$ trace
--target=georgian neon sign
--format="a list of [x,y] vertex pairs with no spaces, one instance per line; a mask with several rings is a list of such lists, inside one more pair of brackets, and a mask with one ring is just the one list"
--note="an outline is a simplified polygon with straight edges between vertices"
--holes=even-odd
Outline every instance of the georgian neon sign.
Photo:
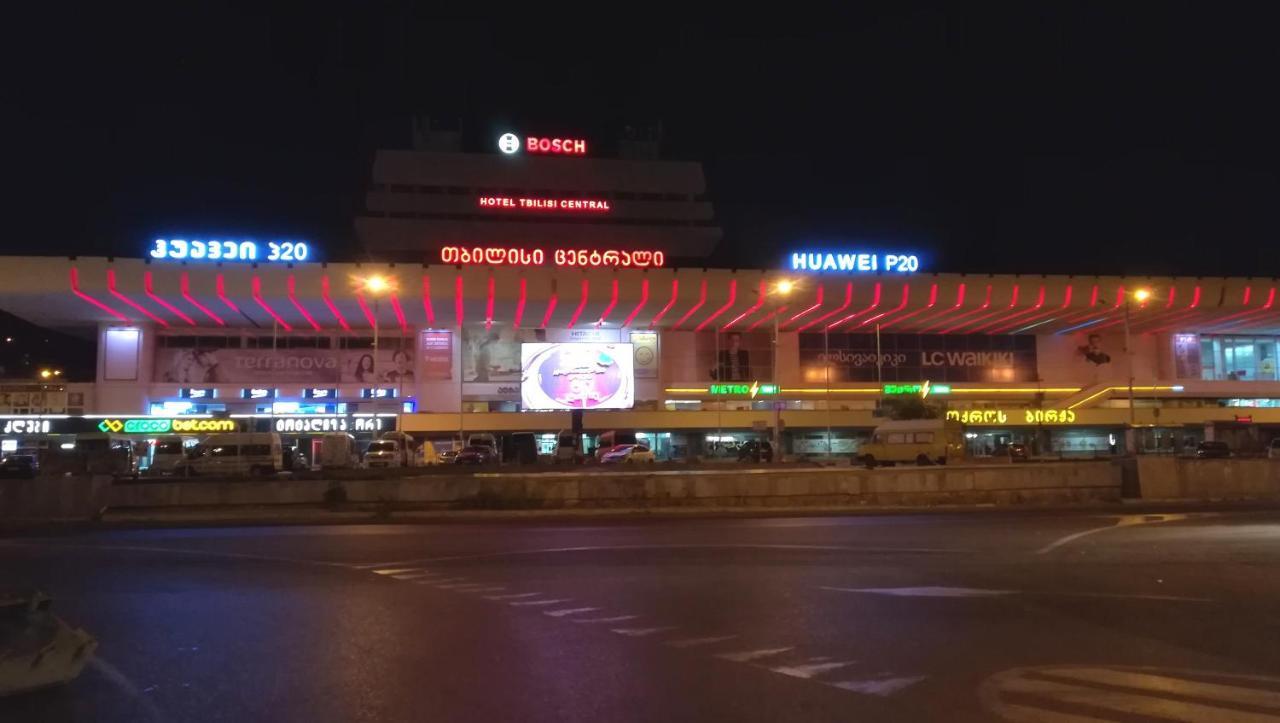
[[546,264],[549,257],[555,266],[564,267],[639,268],[650,268],[663,267],[666,255],[661,251],[645,250],[608,250],[554,249],[549,255],[542,249],[525,249],[494,247],[470,247],[446,246],[441,249],[441,263],[452,265],[527,266],[541,266]]
[[584,139],[562,138],[550,138],[531,136],[527,136],[522,144],[518,135],[511,133],[503,133],[498,140],[498,146],[500,151],[508,155],[517,153],[522,149],[529,153],[536,154],[586,155],[587,149],[587,143]]
[[478,207],[485,209],[527,211],[587,212],[606,213],[612,210],[610,202],[606,200],[592,199],[555,199],[524,197],[490,196],[480,196],[478,200]]
[[882,271],[892,273],[913,273],[920,270],[920,260],[917,254],[891,254],[872,252],[847,252],[801,251],[791,253],[789,262],[791,270],[816,272],[837,271],[860,273]]
[[262,243],[252,240],[229,240],[166,239],[156,238],[149,252],[150,258],[166,260],[251,261],[284,262],[304,262],[311,255],[308,243],[300,241],[270,241]]

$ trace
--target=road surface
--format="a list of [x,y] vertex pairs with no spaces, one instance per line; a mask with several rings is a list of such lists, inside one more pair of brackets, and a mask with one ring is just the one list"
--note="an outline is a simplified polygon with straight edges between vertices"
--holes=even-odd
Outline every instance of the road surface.
[[1000,511],[854,516],[645,519],[93,531],[0,539],[0,580],[46,589],[63,617],[100,637],[99,656],[82,678],[66,688],[0,701],[0,720],[65,721],[1048,721],[1052,723],[1154,720],[1280,722],[1280,510],[1219,511],[1178,508],[1166,514],[1128,514],[1126,510]]

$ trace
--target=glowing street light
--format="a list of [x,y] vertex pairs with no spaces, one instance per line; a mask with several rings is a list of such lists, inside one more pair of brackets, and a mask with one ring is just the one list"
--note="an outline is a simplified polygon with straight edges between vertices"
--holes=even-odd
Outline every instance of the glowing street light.
[[778,282],[776,286],[777,292],[783,295],[787,295],[794,289],[794,283],[788,279],[783,279]]
[[1134,297],[1139,303],[1144,303],[1151,297],[1151,291],[1148,289],[1143,288],[1135,290]]
[[48,369],[46,368],[39,371],[40,378],[45,379],[49,379],[53,377],[62,375],[62,370]]
[[379,294],[385,292],[390,288],[390,284],[385,277],[378,275],[373,275],[365,278],[363,283],[364,289],[373,294]]

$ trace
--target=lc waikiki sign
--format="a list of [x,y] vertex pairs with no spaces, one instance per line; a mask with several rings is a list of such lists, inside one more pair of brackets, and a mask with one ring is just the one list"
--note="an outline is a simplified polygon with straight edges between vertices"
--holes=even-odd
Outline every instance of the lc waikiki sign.
[[584,139],[562,138],[551,138],[528,136],[522,142],[519,136],[513,133],[505,133],[498,138],[498,147],[501,152],[509,155],[517,153],[523,149],[526,153],[537,154],[578,155],[583,157],[587,152],[587,143]]
[[187,433],[208,433],[233,432],[237,430],[237,422],[229,419],[184,419],[154,418],[116,419],[109,418],[100,420],[96,427],[104,433],[144,434]]
[[794,271],[822,272],[835,271],[858,273],[872,272],[913,273],[920,270],[920,257],[915,254],[897,254],[873,252],[833,252],[804,250],[790,253],[789,268]]

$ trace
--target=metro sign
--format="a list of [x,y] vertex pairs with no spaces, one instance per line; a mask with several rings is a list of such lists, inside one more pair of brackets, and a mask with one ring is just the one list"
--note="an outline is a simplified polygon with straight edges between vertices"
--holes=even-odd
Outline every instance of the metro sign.
[[527,136],[522,144],[518,135],[512,133],[503,133],[498,140],[499,151],[509,155],[519,152],[523,148],[526,152],[534,154],[586,155],[587,145],[585,140],[568,138],[548,138],[532,136]]

